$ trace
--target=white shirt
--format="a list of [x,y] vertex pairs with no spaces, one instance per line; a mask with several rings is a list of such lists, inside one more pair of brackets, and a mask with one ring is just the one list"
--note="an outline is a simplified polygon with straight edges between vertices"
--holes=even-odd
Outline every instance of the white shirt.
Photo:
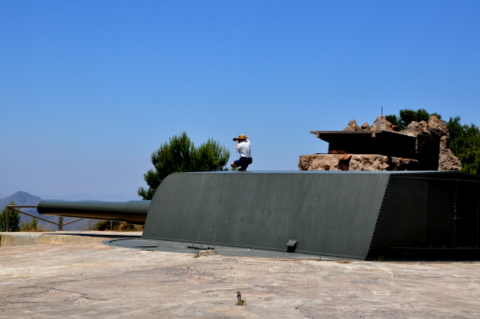
[[251,158],[251,145],[249,139],[237,144],[235,148],[238,153],[240,153],[241,157]]

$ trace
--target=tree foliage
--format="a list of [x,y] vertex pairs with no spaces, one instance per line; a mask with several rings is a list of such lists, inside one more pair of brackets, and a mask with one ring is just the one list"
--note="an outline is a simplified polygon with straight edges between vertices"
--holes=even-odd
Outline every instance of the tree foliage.
[[114,231],[142,231],[144,227],[143,225],[138,225],[130,224],[126,222],[122,221],[101,220],[96,223],[92,226],[90,230],[101,231],[109,230]]
[[156,190],[160,184],[169,174],[177,172],[221,171],[227,169],[225,166],[230,156],[230,152],[224,147],[217,142],[211,139],[197,147],[192,142],[185,132],[179,135],[172,137],[151,155],[151,161],[154,167],[145,174],[144,178],[149,188],[147,189],[140,187],[138,190],[138,195],[147,200],[152,198]]
[[386,115],[386,119],[394,125],[398,126],[400,130],[406,129],[408,125],[413,121],[419,122],[423,120],[424,121],[428,122],[430,116],[435,115],[440,119],[442,119],[440,115],[436,113],[429,113],[424,109],[420,109],[416,111],[407,109],[399,111],[399,116],[393,115]]
[[[10,210],[5,206],[1,213],[0,214],[0,231],[4,231],[13,232],[20,231],[20,217],[18,212],[16,211]],[[8,214],[9,227],[6,230],[6,215]],[[15,204],[14,200],[7,205],[15,205]]]
[[[447,147],[451,149],[454,154],[458,157],[462,164],[462,171],[474,174],[480,174],[480,130],[476,125],[472,124],[468,125],[460,123],[460,117],[458,116],[454,118],[450,118],[448,122],[445,123],[450,134],[450,139]],[[407,128],[408,124],[413,121],[428,121],[431,115],[435,115],[440,119],[442,117],[436,113],[428,113],[425,109],[420,109],[416,111],[406,109],[401,111],[400,109],[399,116],[393,115],[386,116],[387,120],[396,125],[402,130]]]
[[480,130],[476,125],[472,124],[468,125],[460,123],[460,117],[458,116],[454,118],[450,118],[446,124],[450,134],[450,138],[449,147],[456,156],[458,157],[462,164],[462,171],[474,174],[480,174]]
[[34,218],[29,222],[22,222],[21,224],[20,231],[43,231],[43,229],[39,223],[38,225],[38,219]]

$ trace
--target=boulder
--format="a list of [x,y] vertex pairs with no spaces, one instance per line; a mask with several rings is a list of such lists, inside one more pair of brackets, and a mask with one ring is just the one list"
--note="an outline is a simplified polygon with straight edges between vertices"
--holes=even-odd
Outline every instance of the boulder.
[[431,133],[441,137],[445,136],[450,137],[448,129],[445,123],[438,118],[437,116],[433,115],[432,115],[429,120],[427,125],[428,129]]
[[419,168],[419,161],[415,159],[405,158],[395,157],[391,157],[390,159],[391,161],[389,170],[394,171],[405,171],[418,170]]
[[349,122],[347,126],[343,131],[360,131],[362,130],[357,124],[355,120],[354,119],[350,121]]
[[361,128],[363,131],[367,131],[371,130],[371,129],[368,123],[366,122],[364,122],[361,127]]
[[399,133],[411,136],[416,137],[420,134],[424,133],[427,134],[432,134],[428,131],[427,127],[428,125],[425,121],[420,122],[412,121],[409,125],[408,123],[407,129],[399,132]]
[[409,159],[396,157],[392,157],[376,154],[315,154],[311,155],[304,155],[300,157],[298,166],[300,170],[314,170],[337,171],[341,170],[356,171],[393,171],[414,170],[418,170],[418,161],[414,159]]
[[389,170],[390,166],[390,162],[389,157],[383,155],[361,154],[354,154],[350,160],[349,171],[385,171]]
[[378,116],[374,123],[371,127],[370,130],[375,131],[394,131],[392,123],[387,120],[385,116],[381,115],[382,116]]
[[298,166],[300,170],[329,170],[336,171],[340,170],[339,167],[339,158],[343,154],[314,154],[312,155],[306,155],[300,156]]
[[438,169],[439,171],[452,170],[460,170],[462,169],[462,165],[460,161],[453,153],[450,149],[444,149],[446,150],[441,150]]

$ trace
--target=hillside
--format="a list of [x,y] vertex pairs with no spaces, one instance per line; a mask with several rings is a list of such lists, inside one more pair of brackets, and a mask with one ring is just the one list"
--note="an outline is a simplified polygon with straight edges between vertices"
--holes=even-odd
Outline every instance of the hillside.
[[0,208],[2,209],[8,204],[13,201],[18,205],[36,205],[42,200],[41,198],[27,193],[22,191],[18,191],[12,195],[4,198],[0,198]]
[[[22,191],[18,191],[12,195],[0,199],[0,210],[4,210],[5,206],[14,201],[16,205],[35,206],[42,200],[41,198]],[[65,226],[63,230],[85,230],[91,227],[90,226],[97,221],[89,219],[84,219],[84,220]],[[35,208],[20,208],[19,210],[54,222],[58,222],[58,217],[54,216],[43,216],[39,214]],[[38,222],[43,229],[48,230],[57,230],[57,226],[44,221],[39,220]],[[30,222],[32,219],[32,217],[22,214],[20,214],[21,218],[21,222]],[[67,222],[75,218],[65,218],[63,222]]]

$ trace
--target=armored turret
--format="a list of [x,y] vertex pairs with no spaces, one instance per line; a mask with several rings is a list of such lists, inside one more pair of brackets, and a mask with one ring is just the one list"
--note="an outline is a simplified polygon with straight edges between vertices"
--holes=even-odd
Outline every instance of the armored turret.
[[368,260],[480,260],[480,176],[451,171],[399,172],[359,172],[297,171],[293,172],[225,172],[177,173],[169,175],[158,188],[151,202],[146,201],[122,203],[40,202],[39,209],[40,214],[65,216],[124,220],[130,222],[146,224],[142,237],[146,240],[160,240],[274,250]]

